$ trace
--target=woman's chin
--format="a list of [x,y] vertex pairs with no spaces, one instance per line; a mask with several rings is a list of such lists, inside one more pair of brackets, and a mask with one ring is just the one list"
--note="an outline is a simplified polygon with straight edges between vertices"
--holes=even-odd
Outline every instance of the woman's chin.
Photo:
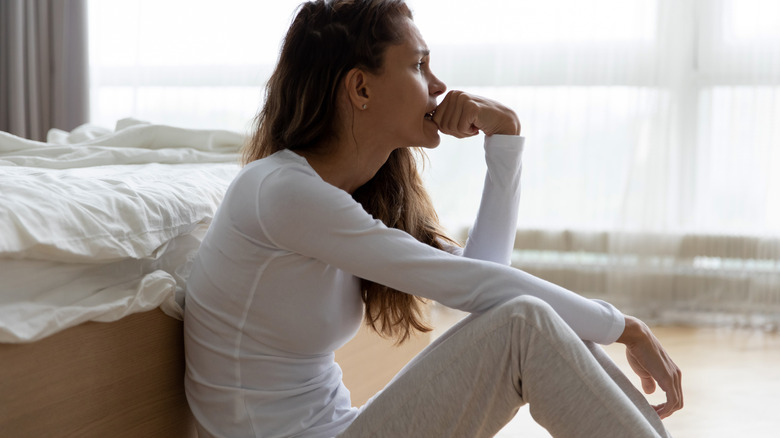
[[425,140],[421,142],[419,146],[425,148],[432,149],[438,147],[441,141],[438,129],[434,132],[426,133]]

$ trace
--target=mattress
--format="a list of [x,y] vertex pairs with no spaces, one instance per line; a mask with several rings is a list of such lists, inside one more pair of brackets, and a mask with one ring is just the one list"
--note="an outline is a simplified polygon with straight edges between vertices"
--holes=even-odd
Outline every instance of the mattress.
[[118,122],[114,130],[84,124],[70,132],[51,130],[46,142],[35,142],[0,132],[0,317],[0,342],[14,343],[35,341],[85,321],[114,321],[127,315],[160,307],[171,316],[180,318],[184,284],[200,241],[228,186],[238,171],[239,150],[244,140],[242,135],[230,131],[185,129],[126,119]]

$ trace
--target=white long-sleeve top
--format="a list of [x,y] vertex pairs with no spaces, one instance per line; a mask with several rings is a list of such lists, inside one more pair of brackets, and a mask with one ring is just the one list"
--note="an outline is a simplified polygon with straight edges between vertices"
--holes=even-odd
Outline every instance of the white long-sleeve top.
[[590,300],[508,266],[515,233],[520,187],[522,136],[486,136],[485,146],[488,171],[478,216],[464,250],[456,254],[432,248],[370,216],[348,193],[323,181],[304,158],[287,149],[245,166],[230,187],[200,248],[188,283],[185,309],[186,395],[198,422],[217,437],[330,437],[344,430],[358,414],[341,379],[341,371],[334,359],[334,351],[351,339],[360,327],[363,311],[358,278],[364,278],[468,312],[481,312],[521,294],[535,295],[550,304],[581,338],[602,343],[613,343],[623,331],[624,316],[612,306],[600,300]]

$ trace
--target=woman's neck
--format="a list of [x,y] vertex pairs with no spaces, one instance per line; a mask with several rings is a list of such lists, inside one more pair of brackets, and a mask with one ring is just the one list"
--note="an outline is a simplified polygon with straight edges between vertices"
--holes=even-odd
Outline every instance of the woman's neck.
[[305,151],[295,151],[300,155],[307,159],[308,163],[318,174],[322,179],[332,185],[342,189],[351,194],[371,179],[386,162],[391,151],[380,148],[358,147],[355,143],[333,142],[333,143]]

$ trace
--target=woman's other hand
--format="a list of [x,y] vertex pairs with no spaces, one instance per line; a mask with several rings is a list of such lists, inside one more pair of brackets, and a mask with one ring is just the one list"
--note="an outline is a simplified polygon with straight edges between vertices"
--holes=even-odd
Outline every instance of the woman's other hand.
[[459,138],[474,136],[481,131],[488,135],[498,134],[513,135],[520,135],[521,127],[519,120],[514,111],[498,102],[489,99],[459,91],[453,90],[446,95],[433,114],[433,121],[438,125],[440,132]]
[[666,394],[666,402],[658,405],[653,406],[661,419],[665,418],[683,407],[683,396],[681,382],[681,371],[671,359],[659,341],[645,324],[637,318],[625,316],[626,323],[624,332],[617,341],[626,345],[626,356],[631,367],[640,378],[644,392],[649,395],[654,392],[657,384]]

